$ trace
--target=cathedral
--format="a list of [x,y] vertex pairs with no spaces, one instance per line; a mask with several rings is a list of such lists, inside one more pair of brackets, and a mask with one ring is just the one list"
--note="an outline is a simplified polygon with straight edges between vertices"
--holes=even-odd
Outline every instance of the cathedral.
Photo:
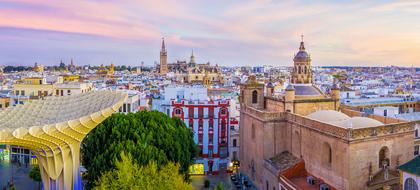
[[274,96],[272,83],[260,83],[255,76],[250,76],[246,82],[241,85],[240,92],[240,102],[241,106],[240,115],[240,152],[241,164],[240,171],[252,182],[253,186],[259,189],[275,190],[292,189],[337,189],[344,190],[398,188],[399,178],[397,167],[413,158],[412,152],[414,132],[414,124],[407,121],[374,115],[368,115],[340,107],[340,91],[337,85],[333,86],[330,93],[325,93],[312,83],[312,77],[311,58],[306,49],[302,38],[299,49],[293,60],[294,65],[289,84],[281,95]]
[[180,83],[198,84],[202,84],[208,86],[214,84],[219,84],[223,83],[223,78],[220,67],[217,65],[213,66],[209,63],[200,64],[196,63],[194,53],[192,51],[189,62],[185,61],[178,61],[174,63],[168,64],[167,59],[167,51],[165,45],[164,39],[162,39],[162,42],[160,54],[160,63],[157,69],[160,75],[169,77],[176,81]]

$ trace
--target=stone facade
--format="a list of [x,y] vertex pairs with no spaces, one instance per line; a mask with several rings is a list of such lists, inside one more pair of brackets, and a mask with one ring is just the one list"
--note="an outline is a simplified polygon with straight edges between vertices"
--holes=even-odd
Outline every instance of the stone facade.
[[[251,76],[245,84],[241,85],[240,137],[241,141],[240,149],[241,165],[240,170],[252,180],[254,185],[260,189],[278,189],[283,170],[275,166],[270,160],[275,157],[286,152],[302,160],[305,175],[315,176],[332,189],[352,190],[357,189],[372,189],[389,185],[396,185],[392,174],[388,180],[383,177],[383,172],[396,173],[397,166],[412,159],[412,152],[414,132],[414,123],[396,119],[389,119],[384,117],[371,115],[365,118],[360,112],[341,109],[339,102],[339,88],[333,87],[331,94],[325,94],[311,84],[295,84],[289,85],[283,95],[274,97],[270,94],[263,96],[264,84],[260,84],[255,76]],[[329,117],[335,119],[339,117],[349,118],[350,124],[346,125],[327,121]],[[312,113],[323,110],[330,110],[327,114],[321,115],[321,119],[315,119],[311,117]],[[329,116],[328,113],[337,115]],[[388,165],[385,170],[384,164]]]

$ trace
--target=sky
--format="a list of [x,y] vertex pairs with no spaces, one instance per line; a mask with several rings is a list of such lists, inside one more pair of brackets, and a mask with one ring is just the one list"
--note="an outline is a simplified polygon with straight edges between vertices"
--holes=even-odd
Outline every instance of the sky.
[[179,60],[188,60],[193,49],[197,62],[202,63],[209,62],[215,64],[230,66],[246,65],[251,66],[263,65],[290,66],[294,55],[298,49],[301,36],[303,33],[306,47],[312,58],[312,66],[420,66],[420,1],[396,1],[374,0],[365,1],[331,0],[318,1],[270,0],[60,0],[0,0],[0,65],[32,65],[36,62],[45,65],[57,65],[62,59],[67,65],[72,57],[76,65],[92,65],[109,64],[139,66],[143,61],[145,65],[152,65],[159,60],[159,52],[162,38],[164,36],[168,53],[168,62]]

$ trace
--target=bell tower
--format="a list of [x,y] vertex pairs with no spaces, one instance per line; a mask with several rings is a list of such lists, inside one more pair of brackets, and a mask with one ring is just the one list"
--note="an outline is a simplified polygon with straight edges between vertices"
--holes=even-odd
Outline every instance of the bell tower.
[[162,44],[160,54],[160,69],[159,71],[161,75],[166,75],[168,71],[167,60],[167,52],[165,46],[164,38],[162,38]]
[[265,85],[261,83],[258,82],[255,75],[251,75],[253,76],[249,76],[248,80],[243,84],[241,86],[240,99],[240,103],[252,107],[259,109],[264,109],[264,89]]
[[303,37],[305,36],[301,35],[301,40],[299,50],[297,54],[294,57],[293,62],[294,60],[294,65],[292,73],[291,82],[291,83],[296,84],[311,84],[312,82],[312,76],[311,59],[310,55],[307,52],[305,48]]

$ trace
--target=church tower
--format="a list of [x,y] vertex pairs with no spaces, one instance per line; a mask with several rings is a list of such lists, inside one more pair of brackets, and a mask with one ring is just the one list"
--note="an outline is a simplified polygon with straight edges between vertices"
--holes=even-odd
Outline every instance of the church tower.
[[303,34],[301,37],[301,41],[298,53],[295,55],[293,60],[294,62],[294,66],[291,79],[291,83],[296,84],[311,84],[312,82],[312,76],[311,59],[305,48],[303,38]]
[[195,58],[193,50],[192,51],[190,58],[189,67],[195,67],[196,65]]
[[166,75],[168,71],[167,60],[167,52],[165,46],[164,38],[162,38],[162,44],[160,54],[160,74],[162,75]]
[[258,82],[255,75],[251,75],[245,83],[240,85],[240,95],[239,99],[241,104],[259,109],[264,109],[264,84]]

